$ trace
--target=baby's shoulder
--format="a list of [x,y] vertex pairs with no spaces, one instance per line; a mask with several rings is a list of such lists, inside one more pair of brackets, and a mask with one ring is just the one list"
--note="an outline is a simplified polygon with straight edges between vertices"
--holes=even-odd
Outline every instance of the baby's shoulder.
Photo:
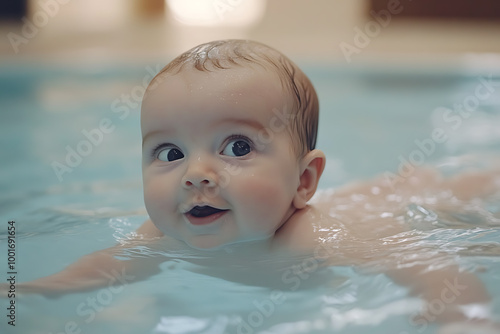
[[151,238],[161,237],[164,235],[154,224],[151,220],[152,219],[147,219],[135,232],[136,234],[142,236],[140,237]]
[[296,212],[282,228],[277,231],[273,246],[279,253],[317,259],[324,265],[330,265],[347,266],[360,264],[363,249],[367,249],[366,247],[358,248],[359,244],[348,225],[332,217],[311,205],[305,208]]
[[297,210],[275,234],[274,242],[278,247],[290,250],[305,251],[313,249],[317,245],[319,241],[324,239],[328,234],[343,231],[344,227],[342,223],[330,217],[327,213],[323,212],[312,205],[308,205],[303,209]]

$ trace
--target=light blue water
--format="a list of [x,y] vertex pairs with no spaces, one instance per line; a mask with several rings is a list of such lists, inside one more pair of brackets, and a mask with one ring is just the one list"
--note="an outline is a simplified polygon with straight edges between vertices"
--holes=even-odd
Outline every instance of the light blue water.
[[[17,281],[27,281],[57,272],[84,255],[113,245],[139,226],[146,218],[142,200],[139,107],[132,96],[129,104],[113,102],[125,95],[136,95],[149,71],[144,68],[55,68],[13,64],[0,67],[1,136],[0,221],[1,254],[6,253],[7,221],[16,221],[17,241]],[[280,282],[279,263],[275,272],[248,268],[248,275],[265,282],[279,281],[273,286],[244,284],[214,276],[201,266],[190,263],[188,254],[179,254],[178,260],[162,263],[160,273],[145,281],[126,285],[119,292],[106,289],[68,295],[55,299],[27,295],[17,298],[17,333],[60,333],[75,331],[85,333],[430,333],[435,329],[412,323],[411,317],[419,307],[419,300],[408,296],[408,291],[381,274],[361,273],[350,267],[325,268],[299,280],[298,288],[291,282]],[[430,154],[425,153],[425,163],[446,166],[460,156],[474,154],[473,159],[443,170],[451,173],[466,165],[483,165],[500,152],[500,78],[493,76],[494,88],[487,98],[481,99],[469,116],[461,116],[459,127],[451,128],[458,120],[446,121],[439,107],[453,108],[454,104],[467,102],[481,83],[479,74],[433,68],[407,69],[346,68],[306,66],[306,71],[317,88],[321,104],[321,113],[318,145],[327,155],[328,161],[321,188],[326,189],[398,169],[403,158],[407,160],[420,148],[416,143],[431,137],[434,128],[444,128],[449,139],[436,145]],[[488,210],[451,219],[417,206],[407,208],[406,219],[416,227],[415,236],[444,251],[457,255],[457,260],[465,269],[488,268],[478,274],[493,296],[493,315],[500,316],[499,198],[493,197],[482,203]],[[56,175],[53,162],[65,163],[69,150],[75,150],[86,137],[82,132],[98,128],[103,120],[109,132],[86,150],[90,152],[66,172]],[[1,299],[1,333],[13,330],[5,323],[5,299]],[[0,261],[2,280],[7,271],[6,256],[2,255]],[[95,309],[89,305],[93,297],[99,302]]]

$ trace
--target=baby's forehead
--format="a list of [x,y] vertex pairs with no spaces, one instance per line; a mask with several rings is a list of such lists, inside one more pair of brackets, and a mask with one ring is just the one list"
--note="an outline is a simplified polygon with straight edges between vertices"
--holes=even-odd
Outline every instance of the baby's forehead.
[[172,120],[184,117],[183,113],[195,114],[199,110],[206,116],[217,116],[223,113],[230,116],[234,113],[245,114],[248,119],[266,119],[276,110],[281,110],[287,99],[281,86],[279,79],[272,73],[267,72],[262,69],[243,68],[201,72],[195,69],[182,71],[174,75],[167,76],[148,91],[143,101],[141,118],[145,120],[151,117],[168,117],[175,116]]
[[207,102],[215,98],[226,99],[244,95],[255,95],[256,98],[279,99],[286,98],[286,93],[278,76],[274,73],[257,66],[235,66],[234,68],[200,71],[194,68],[185,68],[177,73],[157,77],[155,82],[151,83],[144,97],[143,104],[143,109],[152,104],[163,103],[167,103],[170,99],[178,100],[184,97],[188,103],[190,98],[206,98]]

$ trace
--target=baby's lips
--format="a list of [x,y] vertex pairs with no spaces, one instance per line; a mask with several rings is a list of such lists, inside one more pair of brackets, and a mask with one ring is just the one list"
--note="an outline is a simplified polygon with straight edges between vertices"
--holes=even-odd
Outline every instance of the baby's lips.
[[184,214],[188,213],[197,207],[199,208],[208,207],[218,210],[226,210],[228,209],[223,209],[211,204],[207,202],[193,202],[195,203],[185,204],[181,204],[179,208],[182,213]]
[[196,206],[194,207],[189,211],[186,213],[195,217],[204,217],[208,216],[222,212],[227,211],[227,210],[216,208],[212,206],[206,206],[208,205],[203,206]]
[[224,210],[216,209],[208,211],[202,212],[204,211],[197,211],[197,209],[195,209],[185,214],[185,216],[189,222],[193,225],[207,225],[212,223],[216,221],[224,215],[228,210]]

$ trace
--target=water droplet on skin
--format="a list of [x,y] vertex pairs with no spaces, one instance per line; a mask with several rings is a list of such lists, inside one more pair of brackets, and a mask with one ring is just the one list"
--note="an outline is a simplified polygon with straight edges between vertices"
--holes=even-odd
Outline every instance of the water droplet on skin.
[[386,198],[387,201],[396,202],[401,202],[402,199],[401,196],[399,196],[395,194],[389,194],[391,195],[387,195]]
[[437,203],[437,199],[433,197],[431,198],[426,198],[425,201],[426,204],[435,204]]
[[354,194],[350,196],[351,200],[357,202],[363,201],[366,197],[366,196],[359,194]]

